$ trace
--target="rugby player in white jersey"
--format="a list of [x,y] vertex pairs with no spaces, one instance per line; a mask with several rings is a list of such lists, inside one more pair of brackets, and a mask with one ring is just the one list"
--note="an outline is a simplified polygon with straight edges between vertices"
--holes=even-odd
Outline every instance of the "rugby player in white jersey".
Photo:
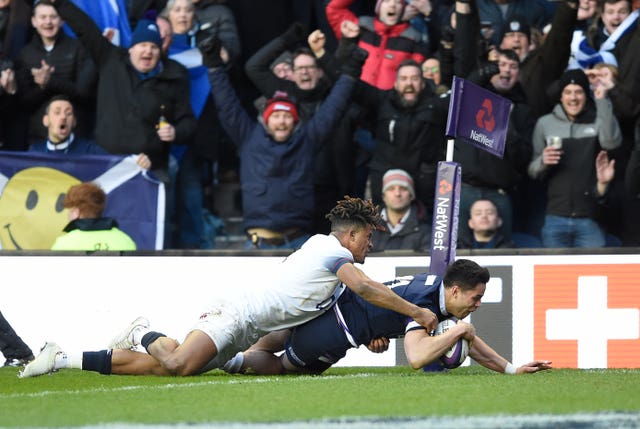
[[[220,301],[199,319],[182,344],[156,331],[150,330],[147,320],[140,317],[114,339],[107,350],[92,352],[66,353],[55,343],[47,343],[37,358],[24,368],[19,377],[32,377],[63,368],[78,368],[108,374],[194,375],[222,366],[239,351],[245,350],[269,332],[294,327],[321,315],[338,299],[345,286],[370,303],[405,315],[431,331],[437,326],[437,318],[433,312],[404,300],[381,283],[373,281],[353,264],[363,263],[371,245],[371,232],[382,223],[377,208],[371,202],[356,198],[344,197],[327,216],[331,223],[331,234],[312,237],[298,250],[284,260],[265,288],[249,290],[231,300]],[[139,345],[144,346],[148,354],[131,350]]]

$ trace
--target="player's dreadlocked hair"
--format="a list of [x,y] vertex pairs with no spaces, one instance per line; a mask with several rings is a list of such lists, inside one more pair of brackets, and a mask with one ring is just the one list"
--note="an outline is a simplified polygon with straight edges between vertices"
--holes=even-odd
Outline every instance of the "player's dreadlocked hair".
[[345,196],[343,200],[338,201],[336,205],[325,217],[331,222],[331,227],[332,231],[339,230],[350,226],[364,227],[371,225],[374,229],[382,227],[383,220],[379,212],[378,206],[374,206],[371,200],[365,200],[348,196]]

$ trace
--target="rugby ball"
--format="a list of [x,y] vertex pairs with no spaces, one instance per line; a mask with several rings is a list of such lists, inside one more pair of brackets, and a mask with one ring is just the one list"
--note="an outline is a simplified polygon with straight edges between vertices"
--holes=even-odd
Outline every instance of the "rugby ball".
[[[469,345],[467,340],[463,338],[459,338],[439,359],[439,360],[443,367],[450,369],[457,368],[464,362],[468,355],[469,349]],[[434,333],[435,336],[445,333],[451,328],[456,325],[456,320],[448,319],[439,323]]]

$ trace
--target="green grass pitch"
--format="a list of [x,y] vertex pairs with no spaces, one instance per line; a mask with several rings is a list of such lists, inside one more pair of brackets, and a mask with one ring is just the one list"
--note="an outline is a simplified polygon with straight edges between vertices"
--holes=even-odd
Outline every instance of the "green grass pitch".
[[230,376],[220,371],[213,371],[200,376],[184,378],[119,376],[106,376],[78,370],[64,370],[54,374],[28,379],[18,379],[16,368],[0,368],[0,427],[62,427],[116,423],[145,424],[208,423],[217,422],[273,422],[312,421],[332,419],[394,419],[441,416],[475,416],[622,412],[640,416],[640,370],[553,370],[531,375],[513,376],[498,374],[473,365],[444,373],[425,373],[402,367],[384,368],[335,368],[320,376]]

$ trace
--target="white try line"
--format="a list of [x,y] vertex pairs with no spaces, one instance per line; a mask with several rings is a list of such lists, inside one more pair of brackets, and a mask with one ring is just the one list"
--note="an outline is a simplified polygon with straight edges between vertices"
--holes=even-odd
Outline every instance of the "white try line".
[[[171,383],[160,385],[135,385],[110,388],[98,388],[63,390],[49,390],[25,393],[18,393],[0,394],[0,401],[7,399],[45,397],[58,395],[62,396],[92,393],[110,393],[127,391],[146,390],[162,390],[182,388],[189,388],[220,385],[252,384],[275,383],[281,381],[282,377],[275,376],[263,377],[238,375],[222,380],[212,380],[200,382]],[[338,375],[324,375],[320,376],[300,375],[287,376],[288,381],[308,383],[311,381],[323,381],[333,379],[350,379],[371,377],[376,375],[371,373],[362,373],[360,374]],[[43,376],[56,376],[52,374]]]

